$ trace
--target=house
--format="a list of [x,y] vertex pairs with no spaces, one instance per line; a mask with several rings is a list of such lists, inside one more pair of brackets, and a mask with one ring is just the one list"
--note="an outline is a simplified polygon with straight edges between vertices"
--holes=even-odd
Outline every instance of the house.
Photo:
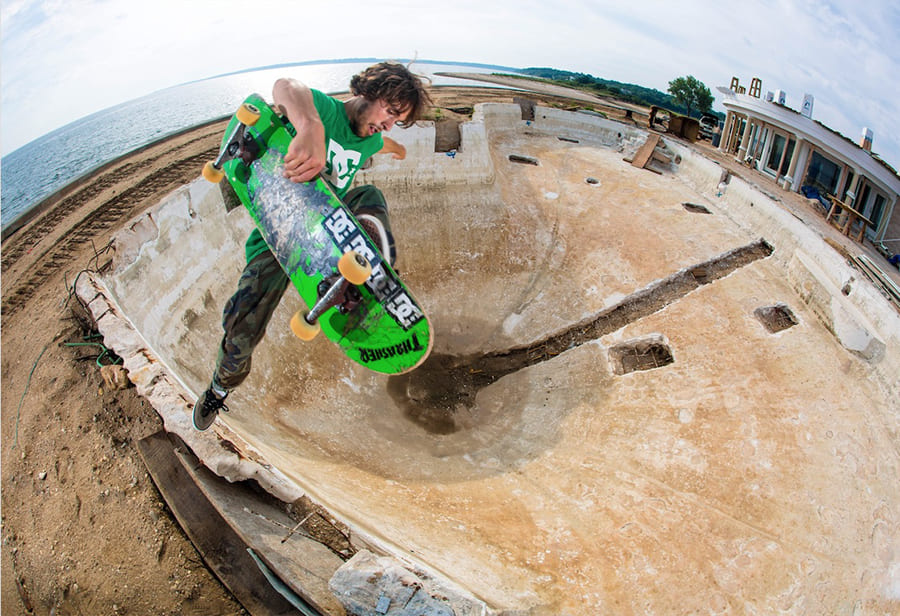
[[[765,98],[761,97],[761,81],[757,78],[752,79],[749,92],[733,77],[730,87],[719,87],[727,113],[719,145],[721,152],[734,154],[735,158],[769,176],[782,188],[818,199],[830,206],[830,197],[835,197],[858,215],[859,233],[881,248],[885,241],[900,241],[900,209],[896,205],[900,194],[900,177],[893,168],[871,151],[872,132],[865,128],[859,145],[812,118],[813,96],[806,95],[800,112],[786,107],[784,91],[769,92]],[[900,252],[900,243],[887,247],[894,252]]]

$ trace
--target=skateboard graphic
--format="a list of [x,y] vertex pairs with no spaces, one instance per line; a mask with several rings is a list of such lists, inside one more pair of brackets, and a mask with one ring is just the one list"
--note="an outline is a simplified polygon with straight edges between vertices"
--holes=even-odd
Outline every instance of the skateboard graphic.
[[420,365],[429,354],[434,341],[429,322],[421,308],[362,225],[321,177],[307,183],[295,183],[283,177],[283,158],[296,129],[258,95],[253,94],[246,99],[228,124],[217,159],[204,166],[203,176],[213,183],[225,178],[258,227],[265,241],[301,296],[308,309],[298,311],[291,320],[291,329],[302,340],[312,340],[320,331],[343,350],[350,359],[374,371],[386,374],[402,374]]

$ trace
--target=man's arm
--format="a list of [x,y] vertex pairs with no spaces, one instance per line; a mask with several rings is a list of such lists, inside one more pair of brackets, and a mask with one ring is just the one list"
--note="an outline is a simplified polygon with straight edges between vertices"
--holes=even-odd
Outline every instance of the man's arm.
[[405,159],[406,155],[406,148],[401,144],[388,137],[383,136],[384,145],[383,146],[379,153],[392,153],[394,159],[401,160]]
[[297,135],[292,139],[285,157],[284,176],[295,182],[301,182],[313,180],[326,165],[326,151],[324,127],[315,107],[310,89],[305,85],[293,79],[281,78],[273,86],[273,98],[275,106],[283,109],[288,119],[297,131]]

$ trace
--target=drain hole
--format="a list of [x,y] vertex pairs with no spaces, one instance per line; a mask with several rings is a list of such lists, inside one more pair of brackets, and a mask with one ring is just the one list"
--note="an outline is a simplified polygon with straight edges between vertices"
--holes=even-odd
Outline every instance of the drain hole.
[[790,309],[786,305],[780,304],[778,305],[758,308],[754,312],[755,316],[759,319],[770,333],[776,333],[789,328],[797,324],[798,322]]
[[531,157],[512,154],[507,158],[512,162],[537,166],[539,163],[537,159]]
[[631,372],[649,370],[665,366],[674,362],[670,347],[658,337],[627,342],[609,349],[609,355],[614,373],[618,375],[623,375]]
[[708,210],[705,206],[686,202],[682,203],[683,207],[688,211],[694,213],[707,214],[711,214],[710,210]]

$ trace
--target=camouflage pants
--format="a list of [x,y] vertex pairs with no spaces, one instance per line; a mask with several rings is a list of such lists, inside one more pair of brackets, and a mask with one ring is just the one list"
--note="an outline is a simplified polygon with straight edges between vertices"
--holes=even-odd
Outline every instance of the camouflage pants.
[[[241,384],[250,372],[253,352],[264,336],[267,325],[291,282],[271,251],[265,251],[246,265],[239,280],[237,290],[225,305],[222,322],[224,334],[219,350],[213,380],[221,389],[230,390]],[[355,215],[370,214],[379,219],[387,232],[391,250],[390,261],[394,262],[396,251],[389,220],[386,202],[380,190],[369,184],[350,190],[343,201]]]

